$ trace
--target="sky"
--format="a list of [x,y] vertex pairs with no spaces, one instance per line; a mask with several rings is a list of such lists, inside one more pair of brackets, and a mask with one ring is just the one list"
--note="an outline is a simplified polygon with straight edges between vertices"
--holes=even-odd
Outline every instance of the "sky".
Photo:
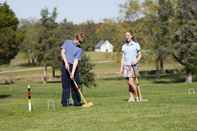
[[51,13],[53,9],[55,7],[57,7],[58,11],[58,16],[57,21],[60,22],[65,18],[69,21],[71,21],[75,23],[80,23],[84,22],[88,20],[92,20],[96,22],[99,22],[106,18],[115,18],[119,16],[120,15],[119,11],[120,9],[119,4],[123,2],[125,0],[6,0],[8,4],[9,4],[11,8],[16,14],[16,15],[19,19],[23,18],[33,19],[31,18],[39,19],[40,17],[40,13],[41,9],[46,8],[48,8]]

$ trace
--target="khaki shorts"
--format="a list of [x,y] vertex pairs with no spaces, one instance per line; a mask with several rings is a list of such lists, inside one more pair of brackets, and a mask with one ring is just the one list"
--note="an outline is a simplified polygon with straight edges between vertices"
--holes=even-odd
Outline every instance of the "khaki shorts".
[[137,66],[125,65],[123,67],[123,76],[129,78],[127,77],[131,78],[132,77],[136,77],[138,74]]

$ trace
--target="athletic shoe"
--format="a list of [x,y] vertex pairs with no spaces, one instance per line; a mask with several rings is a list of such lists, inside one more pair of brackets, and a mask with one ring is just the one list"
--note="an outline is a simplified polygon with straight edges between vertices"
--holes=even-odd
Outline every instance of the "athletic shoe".
[[131,102],[135,102],[134,98],[133,97],[129,97],[128,102],[130,103]]

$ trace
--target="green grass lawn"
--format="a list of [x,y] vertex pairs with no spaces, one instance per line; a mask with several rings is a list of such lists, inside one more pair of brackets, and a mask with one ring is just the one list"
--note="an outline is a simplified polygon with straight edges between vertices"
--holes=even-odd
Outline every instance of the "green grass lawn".
[[[29,113],[27,110],[27,100],[25,97],[26,87],[26,83],[18,82],[12,85],[0,85],[0,131],[78,131],[76,130],[83,131],[197,131],[197,94],[188,95],[188,89],[194,88],[197,92],[197,83],[190,84],[180,83],[155,83],[151,80],[141,80],[142,90],[145,98],[150,100],[149,102],[139,103],[127,103],[127,85],[125,80],[114,79],[110,80],[97,80],[97,87],[88,89],[84,89],[84,94],[88,96],[88,99],[92,101],[95,105],[93,107],[89,108],[72,107],[66,108],[61,107],[60,102],[60,98],[61,90],[60,83],[52,83],[45,85],[38,83],[32,83],[33,96],[32,100],[33,104],[33,112]],[[56,101],[56,111],[48,110],[47,103],[50,98]]]
[[115,55],[116,54],[109,53],[95,52],[86,52],[86,53],[89,57],[92,62],[105,61],[112,61],[115,59],[113,59]]

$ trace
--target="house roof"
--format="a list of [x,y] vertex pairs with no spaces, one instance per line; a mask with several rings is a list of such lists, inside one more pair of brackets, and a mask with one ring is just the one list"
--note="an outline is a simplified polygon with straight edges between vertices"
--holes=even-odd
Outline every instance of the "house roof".
[[103,41],[105,40],[101,40],[96,44],[95,49],[100,49],[102,45],[106,43],[111,45],[114,46],[107,40]]
[[96,49],[100,49],[100,48],[104,43],[105,41],[104,40],[100,40],[96,45],[95,47]]

